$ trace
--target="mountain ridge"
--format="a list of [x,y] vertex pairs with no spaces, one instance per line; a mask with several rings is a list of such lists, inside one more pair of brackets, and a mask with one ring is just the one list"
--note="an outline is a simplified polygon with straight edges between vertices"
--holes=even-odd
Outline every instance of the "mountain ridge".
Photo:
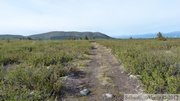
[[[73,39],[80,39],[80,38],[84,39],[85,35],[86,36],[91,39],[93,36],[96,39],[102,39],[113,38],[109,36],[100,32],[87,32],[89,31],[85,32],[71,31],[51,31],[49,32],[48,32],[37,34],[27,36],[19,35],[14,35],[8,34],[0,35],[0,40],[5,40],[10,39],[8,40],[19,39],[27,39],[29,38],[35,40],[50,40],[48,39],[53,40],[62,40],[70,38]],[[155,38],[157,37],[157,33],[147,33],[145,34],[128,35],[124,35],[113,37],[116,38],[125,38],[123,39],[132,38]],[[180,38],[180,31],[173,31],[175,32],[171,32],[165,33],[161,32],[164,37],[173,38]]]
[[[127,35],[117,36],[117,38],[156,38],[158,33],[159,32],[155,33],[151,33],[141,34],[131,35]],[[171,32],[165,33],[161,32],[164,37],[175,38],[180,38],[180,31],[173,31],[175,32]]]
[[9,40],[14,39],[26,39],[41,40],[62,40],[70,38],[75,39],[80,39],[80,38],[84,39],[85,35],[86,36],[91,39],[91,38],[100,39],[104,39],[111,38],[111,37],[105,34],[98,32],[86,32],[70,31],[51,31],[49,32],[48,32],[37,34],[27,36],[17,35],[11,35],[7,34],[3,35],[0,35],[0,40],[11,39]]

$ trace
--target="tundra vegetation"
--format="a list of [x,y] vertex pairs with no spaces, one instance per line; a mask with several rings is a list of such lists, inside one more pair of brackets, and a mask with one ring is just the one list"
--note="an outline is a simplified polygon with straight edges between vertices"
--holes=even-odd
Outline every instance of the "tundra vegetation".
[[[93,48],[89,40],[55,40],[57,41],[47,40],[44,41],[40,40],[1,40],[0,43],[0,100],[39,100],[53,100],[62,94],[62,89],[64,89],[63,81],[63,77],[67,76],[70,73],[76,73],[76,68],[72,64],[78,60],[87,58],[88,51]],[[135,75],[142,81],[142,85],[147,92],[148,93],[156,94],[161,93],[176,94],[180,94],[180,39],[168,39],[165,41],[154,39],[121,39],[117,40],[113,39],[95,40],[94,41],[108,48],[110,48],[112,53],[118,58],[120,63],[126,68],[126,72]]]
[[26,99],[33,100],[48,100],[53,99],[60,95],[63,88],[63,77],[68,75],[68,73],[72,72],[76,72],[76,68],[70,64],[78,59],[83,59],[85,54],[89,53],[88,52],[92,47],[89,41],[77,40],[55,41],[45,40],[47,41],[24,40],[7,40],[9,41],[4,40],[0,42],[0,67],[1,65],[0,72],[0,100],[28,100]]
[[131,39],[111,40],[98,40],[97,42],[103,45],[108,48],[110,48],[112,52],[119,60],[126,69],[126,72],[131,73],[134,75],[138,75],[139,79],[141,80],[143,85],[142,85],[147,92],[147,93],[156,94],[161,94],[165,93],[172,94],[180,94],[180,39],[168,39],[166,40],[161,34],[157,34],[159,35],[158,40],[156,39]]

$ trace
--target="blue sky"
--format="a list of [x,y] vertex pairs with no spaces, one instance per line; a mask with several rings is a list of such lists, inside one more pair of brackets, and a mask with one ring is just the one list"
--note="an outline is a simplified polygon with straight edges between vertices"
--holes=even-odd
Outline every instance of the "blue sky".
[[86,31],[101,32],[113,36],[129,35],[150,33],[159,32],[159,31],[164,32],[180,31],[180,0],[0,0],[0,34],[10,34],[29,35],[46,32],[53,31]]

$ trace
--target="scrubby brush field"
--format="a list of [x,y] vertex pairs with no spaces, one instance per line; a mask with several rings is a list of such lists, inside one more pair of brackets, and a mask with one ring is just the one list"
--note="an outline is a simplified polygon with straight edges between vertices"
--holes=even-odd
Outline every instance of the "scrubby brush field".
[[[96,40],[92,41],[84,40],[60,40],[54,41],[48,40],[44,41],[40,40],[4,40],[0,41],[0,100],[39,100],[52,100],[73,101],[77,100],[88,101],[88,100],[93,101],[107,100],[104,95],[107,93],[113,95],[112,101],[119,101],[123,100],[123,94],[136,94],[140,93],[159,94],[180,94],[180,39],[168,39],[164,41],[163,40],[151,39],[106,39],[102,40]],[[81,95],[79,91],[85,88],[90,90],[90,94],[86,96]],[[74,73],[76,75],[69,76]]]
[[76,72],[76,70],[72,65],[71,67],[71,62],[76,60],[77,59],[81,59],[85,58],[84,55],[92,48],[91,44],[87,41],[70,41],[72,40],[64,41],[44,41],[22,40],[12,40],[8,41],[4,40],[6,41],[0,41],[0,67],[1,65],[0,72],[0,100],[28,100],[26,99],[33,100],[43,100],[52,99],[58,95],[60,95],[62,87],[63,87],[62,82],[63,82],[61,77],[68,75],[69,72]]
[[100,40],[97,42],[111,49],[111,51],[119,60],[126,69],[126,72],[134,75],[138,75],[140,80],[142,81],[144,89],[149,93],[155,94],[160,93],[176,94],[180,94],[180,39],[168,39],[167,41],[163,41],[155,39],[128,39],[124,40]]

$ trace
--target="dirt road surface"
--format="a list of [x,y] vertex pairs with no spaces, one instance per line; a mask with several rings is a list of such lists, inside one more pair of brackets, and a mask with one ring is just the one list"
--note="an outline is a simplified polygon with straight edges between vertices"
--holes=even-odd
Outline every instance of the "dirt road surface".
[[[78,73],[71,77],[69,77],[65,80],[65,84],[67,89],[64,92],[65,95],[61,98],[59,98],[60,100],[65,101],[123,101],[124,97],[124,94],[136,94],[141,93],[143,92],[140,87],[140,81],[134,78],[130,78],[124,71],[124,68],[113,55],[112,55],[110,50],[96,43],[92,43],[93,47],[94,48],[90,51],[88,57],[90,58],[87,60],[78,61],[80,65],[77,66],[79,69]],[[84,90],[82,89],[86,89],[90,90],[90,94],[86,96],[84,96],[80,94],[80,90]],[[113,98],[109,98],[102,96],[107,93],[109,93],[114,95],[114,97]]]

